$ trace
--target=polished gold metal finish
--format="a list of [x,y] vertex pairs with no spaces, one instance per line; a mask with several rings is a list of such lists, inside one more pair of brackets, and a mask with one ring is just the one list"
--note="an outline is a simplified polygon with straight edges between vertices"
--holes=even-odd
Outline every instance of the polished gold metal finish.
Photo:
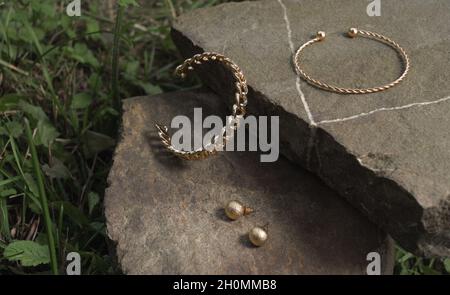
[[326,37],[326,33],[324,31],[321,31],[317,32],[316,36],[319,41],[321,41]]
[[259,247],[263,245],[267,241],[268,237],[268,235],[267,230],[261,227],[255,227],[251,229],[249,233],[249,238],[252,244]]
[[348,32],[349,37],[354,38],[358,35],[358,29],[354,28],[350,28]]
[[204,147],[194,151],[185,151],[174,148],[171,143],[171,137],[169,136],[167,127],[159,124],[155,124],[158,131],[158,134],[164,146],[171,152],[182,159],[193,160],[204,159],[224,149],[227,142],[234,136],[234,132],[239,126],[241,119],[245,116],[246,112],[248,88],[246,80],[243,73],[235,62],[221,54],[213,52],[204,52],[187,59],[175,69],[175,74],[182,78],[186,77],[188,72],[194,70],[195,66],[200,65],[206,62],[217,62],[222,64],[231,71],[236,81],[235,86],[236,90],[235,95],[235,102],[233,106],[233,113],[228,118],[226,126],[222,128],[222,135],[215,137],[213,142]]
[[369,88],[347,88],[337,87],[313,78],[303,70],[300,65],[300,60],[301,54],[305,48],[315,43],[323,41],[325,38],[325,33],[321,31],[317,33],[316,37],[302,45],[295,54],[293,60],[297,74],[301,76],[307,82],[312,85],[327,91],[343,94],[365,94],[383,91],[393,87],[403,81],[407,75],[410,69],[410,61],[408,56],[404,49],[396,42],[380,34],[363,30],[359,30],[355,28],[350,28],[347,35],[352,38],[359,36],[380,41],[394,48],[401,56],[404,62],[404,70],[398,79],[388,84],[382,86]]
[[229,219],[236,220],[241,217],[250,214],[255,211],[253,209],[244,205],[240,202],[235,200],[228,202],[226,206],[225,207],[225,212]]

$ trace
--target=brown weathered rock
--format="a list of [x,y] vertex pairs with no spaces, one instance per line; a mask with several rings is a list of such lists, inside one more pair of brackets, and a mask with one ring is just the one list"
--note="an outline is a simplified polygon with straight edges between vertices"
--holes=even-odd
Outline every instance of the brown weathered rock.
[[[370,18],[366,13],[367,1],[347,0],[340,1],[279,0],[270,1],[231,3],[194,11],[181,16],[173,25],[173,39],[185,57],[204,51],[214,51],[225,54],[240,65],[250,84],[249,110],[251,114],[280,115],[282,153],[316,174],[372,220],[383,227],[405,248],[427,255],[450,255],[450,114],[450,2],[445,0],[424,1],[420,0],[382,1],[382,16]],[[376,41],[364,39],[348,39],[343,35],[351,25],[387,35],[402,45],[411,57],[412,67],[410,74],[404,82],[390,90],[376,94],[347,96],[326,92],[310,86],[296,76],[291,60],[293,52],[319,30],[328,32],[327,40],[305,50],[305,67],[314,77],[345,87],[366,87],[384,84],[395,79],[401,71],[401,63],[394,50]],[[233,99],[231,79],[227,72],[217,65],[199,66],[201,79],[216,92],[229,99]]]
[[[105,198],[105,211],[109,236],[117,245],[116,250],[119,262],[124,272],[130,274],[364,274],[367,266],[366,255],[373,250],[381,253],[383,273],[392,273],[393,259],[392,245],[386,235],[310,173],[282,158],[274,163],[260,163],[258,152],[226,152],[202,161],[186,162],[167,154],[157,138],[154,121],[169,124],[173,116],[182,114],[192,116],[194,107],[203,107],[203,115],[214,114],[225,117],[224,107],[217,96],[207,92],[179,92],[157,96],[128,99],[124,101],[123,129],[121,141],[117,148]],[[256,209],[255,213],[235,221],[230,221],[224,216],[223,204],[235,198]],[[269,228],[269,240],[262,248],[256,248],[250,245],[247,235],[252,226],[267,224]]]

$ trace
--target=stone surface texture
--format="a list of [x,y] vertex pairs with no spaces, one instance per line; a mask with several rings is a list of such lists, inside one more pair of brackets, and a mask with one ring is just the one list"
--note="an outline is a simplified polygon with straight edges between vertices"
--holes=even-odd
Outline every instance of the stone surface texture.
[[[256,115],[279,115],[281,148],[284,155],[316,174],[372,220],[383,227],[405,248],[420,254],[450,256],[450,58],[450,1],[444,0],[381,0],[382,10],[380,17],[369,17],[366,12],[368,1],[348,0],[337,1],[331,0],[274,0],[269,1],[230,3],[193,11],[180,16],[173,24],[172,36],[177,46],[185,57],[204,51],[213,51],[222,53],[234,60],[245,73],[250,87],[249,112]],[[410,55],[412,66],[410,74],[403,83],[385,92],[365,95],[343,95],[327,92],[310,86],[296,75],[292,62],[292,54],[319,30],[327,31],[327,40],[306,49],[304,53],[304,68],[314,77],[344,87],[368,87],[381,85],[394,80],[402,72],[402,64],[394,49],[378,42],[362,38],[350,39],[343,35],[351,26],[384,34],[401,44]],[[211,64],[198,67],[198,72],[204,83],[225,99],[232,100],[232,78],[220,65]]]
[[[141,97],[124,100],[124,109],[122,138],[117,148],[105,198],[105,211],[109,236],[116,244],[117,256],[123,271],[128,274],[365,274],[367,265],[366,256],[371,251],[380,252],[382,259],[382,273],[391,274],[393,267],[393,246],[386,234],[311,173],[283,158],[273,163],[260,163],[258,152],[223,152],[213,157],[200,161],[183,161],[168,154],[163,148],[157,137],[154,122],[169,124],[174,115],[185,115],[193,117],[193,107],[203,107],[203,115],[214,114],[226,118],[225,106],[219,97],[203,90],[194,92],[180,92],[151,97]],[[255,209],[255,213],[235,221],[228,220],[223,212],[224,205],[234,198]],[[268,225],[269,239],[264,246],[257,248],[250,244],[247,234],[252,227]]]

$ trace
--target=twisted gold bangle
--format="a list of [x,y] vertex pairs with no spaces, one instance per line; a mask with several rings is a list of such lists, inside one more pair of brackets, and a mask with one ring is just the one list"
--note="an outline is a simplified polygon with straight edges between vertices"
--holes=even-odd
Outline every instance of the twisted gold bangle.
[[211,143],[194,151],[186,151],[177,149],[172,145],[170,136],[169,136],[167,127],[159,124],[155,124],[158,131],[158,134],[165,148],[169,151],[182,159],[193,160],[203,159],[212,155],[224,149],[227,142],[234,136],[234,132],[239,126],[241,120],[246,113],[247,99],[248,89],[246,80],[243,73],[235,62],[221,54],[210,52],[204,52],[187,59],[175,69],[175,74],[183,78],[187,77],[187,72],[194,70],[195,66],[209,61],[222,63],[227,68],[231,71],[236,81],[235,84],[236,89],[235,98],[235,102],[233,106],[233,113],[228,118],[226,126],[221,129],[221,136],[216,136]]
[[316,36],[316,37],[302,45],[295,54],[293,60],[297,74],[301,76],[307,82],[312,85],[327,91],[345,94],[365,94],[383,91],[393,87],[403,81],[410,69],[410,60],[404,49],[396,42],[380,34],[363,30],[357,30],[355,27],[348,30],[348,37],[354,38],[360,36],[382,42],[394,48],[401,56],[404,62],[404,70],[400,77],[394,81],[383,86],[362,89],[360,88],[346,88],[338,87],[325,83],[313,78],[301,69],[299,60],[302,52],[305,48],[313,44],[321,41],[325,39],[325,32],[319,31]]

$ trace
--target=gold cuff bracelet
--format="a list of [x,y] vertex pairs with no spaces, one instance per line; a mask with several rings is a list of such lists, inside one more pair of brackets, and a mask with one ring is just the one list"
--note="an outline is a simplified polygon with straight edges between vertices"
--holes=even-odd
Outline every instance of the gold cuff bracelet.
[[222,128],[221,132],[221,136],[216,136],[211,143],[208,143],[204,148],[200,148],[194,151],[186,151],[177,149],[172,145],[170,136],[169,136],[167,127],[159,124],[154,124],[158,130],[158,134],[162,142],[166,149],[175,155],[183,159],[190,160],[194,160],[203,159],[224,149],[227,142],[234,136],[234,132],[239,126],[240,121],[246,113],[248,87],[246,80],[240,68],[230,59],[221,54],[210,52],[205,52],[203,53],[194,55],[192,58],[187,59],[180,65],[176,69],[174,73],[182,78],[185,78],[188,72],[194,70],[194,67],[205,62],[217,62],[222,63],[225,67],[231,71],[236,81],[235,86],[236,90],[235,95],[235,102],[233,106],[233,112],[231,116],[229,116],[225,127]]

